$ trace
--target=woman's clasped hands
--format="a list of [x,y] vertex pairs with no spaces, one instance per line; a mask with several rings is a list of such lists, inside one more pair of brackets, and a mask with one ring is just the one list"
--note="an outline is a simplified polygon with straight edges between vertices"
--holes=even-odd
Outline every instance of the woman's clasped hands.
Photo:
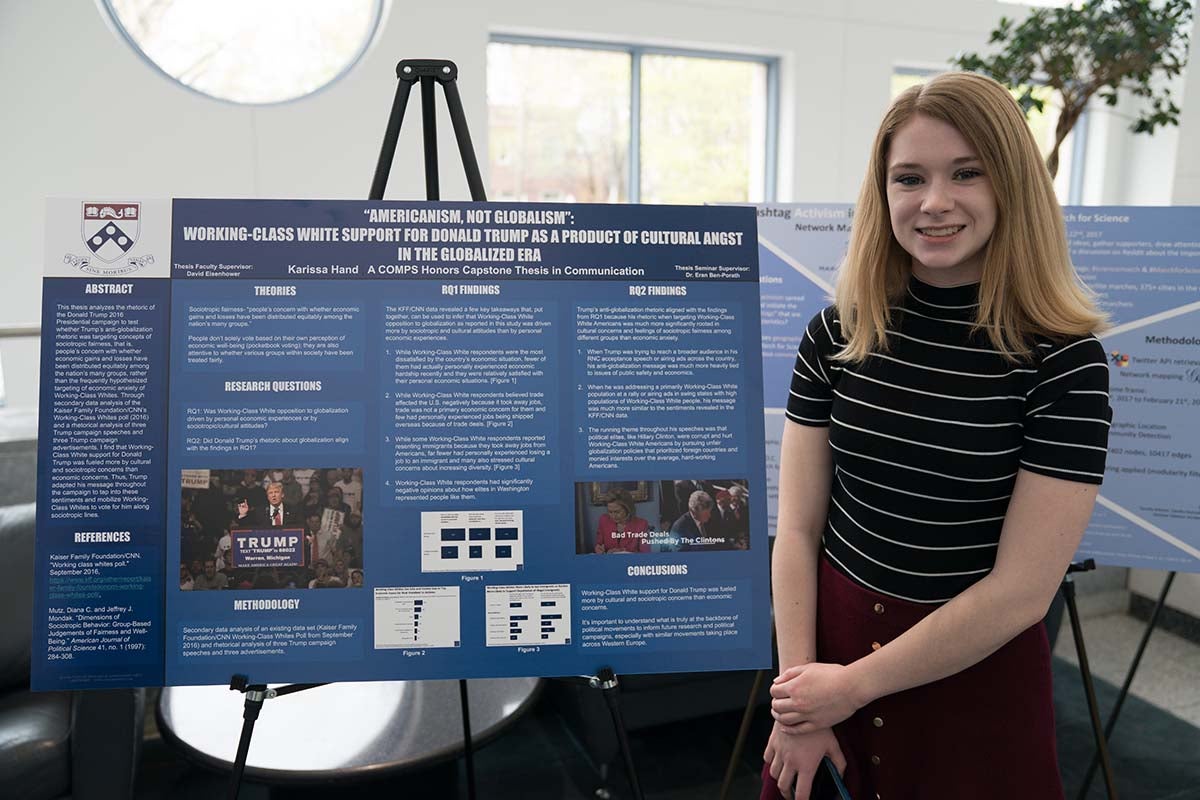
[[775,679],[770,689],[772,715],[785,733],[798,734],[809,733],[824,728],[829,728],[849,717],[867,702],[860,697],[851,670],[840,664],[810,663],[788,668]]
[[775,679],[770,690],[772,698],[772,715],[776,721],[763,757],[783,796],[797,800],[808,800],[809,789],[822,757],[828,755],[839,772],[844,774],[846,761],[831,727],[849,717],[867,701],[859,699],[852,675],[845,666],[835,664],[812,663],[788,668]]

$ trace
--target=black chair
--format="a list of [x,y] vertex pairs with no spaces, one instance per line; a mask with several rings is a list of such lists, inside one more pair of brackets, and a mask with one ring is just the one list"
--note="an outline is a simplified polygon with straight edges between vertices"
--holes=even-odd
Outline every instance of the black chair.
[[144,689],[35,693],[29,691],[34,563],[35,504],[0,507],[0,553],[5,554],[5,577],[0,583],[0,795],[25,800],[115,800],[132,797],[144,723]]

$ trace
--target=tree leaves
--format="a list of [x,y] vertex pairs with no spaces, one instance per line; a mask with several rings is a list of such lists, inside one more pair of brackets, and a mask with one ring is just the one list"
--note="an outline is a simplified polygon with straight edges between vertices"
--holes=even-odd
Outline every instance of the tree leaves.
[[[1160,79],[1178,76],[1186,65],[1192,14],[1192,0],[1088,0],[1081,5],[1034,9],[1019,23],[1002,16],[987,42],[998,47],[989,56],[961,52],[950,61],[956,68],[985,74],[1012,88],[1024,113],[1043,110],[1044,102],[1034,96],[1032,86],[1040,84],[1057,90],[1063,98],[1062,116],[1074,124],[1094,95],[1110,106],[1117,105],[1121,89],[1145,100],[1145,107],[1131,127],[1136,133],[1152,133],[1160,126],[1178,124],[1179,109],[1172,100],[1169,89],[1160,85]],[[1047,163],[1053,175],[1057,170],[1058,150],[1071,128],[1059,126]]]

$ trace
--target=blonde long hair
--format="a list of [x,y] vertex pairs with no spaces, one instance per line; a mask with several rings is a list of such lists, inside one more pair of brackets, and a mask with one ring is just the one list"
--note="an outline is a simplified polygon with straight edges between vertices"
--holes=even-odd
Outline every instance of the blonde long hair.
[[1013,360],[1029,354],[1034,336],[1060,337],[1085,334],[1103,328],[1106,321],[1070,263],[1062,211],[1054,193],[1053,185],[1024,116],[1006,88],[993,80],[974,73],[944,73],[897,96],[878,129],[857,204],[847,256],[841,268],[835,294],[843,335],[848,343],[837,358],[847,362],[862,362],[870,352],[888,350],[886,331],[891,320],[889,308],[904,296],[911,271],[911,257],[902,249],[892,231],[886,192],[888,150],[896,130],[918,114],[950,124],[972,145],[990,179],[997,206],[996,224],[985,251],[976,321],[977,330],[985,331],[993,346]]

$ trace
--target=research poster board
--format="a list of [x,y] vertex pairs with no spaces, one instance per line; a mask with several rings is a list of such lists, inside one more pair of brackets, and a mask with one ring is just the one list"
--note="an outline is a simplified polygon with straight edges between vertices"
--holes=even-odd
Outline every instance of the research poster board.
[[593,674],[606,665],[621,674],[767,667],[771,663],[759,281],[754,208],[708,207],[222,200],[51,200],[47,208],[32,686],[37,690],[225,683],[237,672],[258,683]]
[[[1064,208],[1072,261],[1112,323],[1101,337],[1110,356],[1110,402],[1113,413],[1105,478],[1094,513],[1077,555],[1106,565],[1200,572],[1200,337],[1200,207],[1086,207]],[[852,207],[838,204],[759,205],[758,209],[762,303],[766,445],[772,534],[777,490],[779,440],[795,352],[807,321],[830,301],[837,268],[846,251]]]

